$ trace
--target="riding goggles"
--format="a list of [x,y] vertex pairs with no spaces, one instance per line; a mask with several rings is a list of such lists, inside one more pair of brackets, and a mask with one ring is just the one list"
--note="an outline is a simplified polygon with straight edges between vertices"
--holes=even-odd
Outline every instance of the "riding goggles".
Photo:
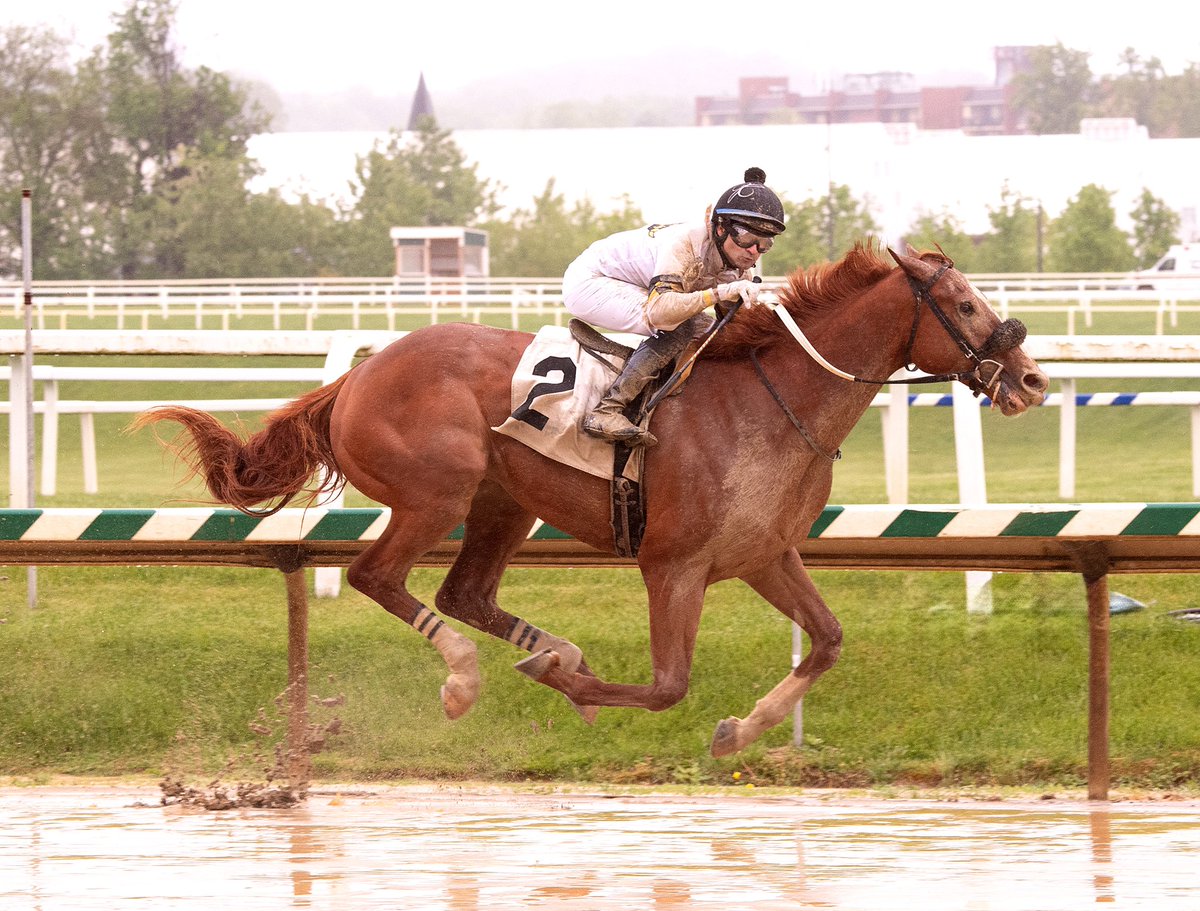
[[729,236],[737,246],[743,249],[749,249],[756,246],[760,253],[765,253],[773,246],[774,240],[772,236],[757,233],[739,223],[729,223]]

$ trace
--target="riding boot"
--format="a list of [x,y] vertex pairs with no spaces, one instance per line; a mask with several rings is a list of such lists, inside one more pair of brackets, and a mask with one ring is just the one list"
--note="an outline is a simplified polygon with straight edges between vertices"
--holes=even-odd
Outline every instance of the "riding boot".
[[657,440],[649,431],[644,431],[624,416],[624,410],[662,369],[672,363],[694,336],[694,317],[672,330],[649,337],[629,356],[619,375],[593,410],[584,419],[580,427],[588,434],[605,440],[649,447],[655,445]]

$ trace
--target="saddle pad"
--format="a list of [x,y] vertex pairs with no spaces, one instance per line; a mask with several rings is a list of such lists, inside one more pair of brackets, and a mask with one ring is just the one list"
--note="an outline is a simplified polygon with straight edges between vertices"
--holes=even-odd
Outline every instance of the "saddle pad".
[[[583,350],[564,326],[546,326],[541,328],[522,356],[512,379],[512,414],[495,431],[515,439],[551,459],[605,479],[612,480],[614,455],[612,444],[585,434],[578,428],[582,418],[595,405],[617,376],[621,364],[612,358],[601,358]],[[635,335],[617,335],[618,339],[636,346],[642,339]]]

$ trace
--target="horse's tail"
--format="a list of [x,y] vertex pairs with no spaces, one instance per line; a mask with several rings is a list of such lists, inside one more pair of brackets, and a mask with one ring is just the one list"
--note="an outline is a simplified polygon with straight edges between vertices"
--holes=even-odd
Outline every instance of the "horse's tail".
[[[330,435],[330,421],[334,404],[347,375],[338,380],[304,395],[268,415],[264,427],[244,440],[207,412],[180,406],[161,406],[142,413],[130,424],[131,432],[167,419],[181,424],[186,432],[185,439],[163,443],[190,467],[191,474],[202,476],[213,499],[256,517],[275,514],[299,494],[307,494],[309,502],[339,490],[346,482],[334,455]],[[250,508],[259,503],[271,503],[261,511]],[[313,483],[309,481],[320,469],[324,469]]]

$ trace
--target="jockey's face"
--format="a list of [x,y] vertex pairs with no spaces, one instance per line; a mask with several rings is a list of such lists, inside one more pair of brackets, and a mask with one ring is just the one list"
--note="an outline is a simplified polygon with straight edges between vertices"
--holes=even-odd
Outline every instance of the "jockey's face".
[[756,264],[761,255],[773,245],[773,238],[765,234],[758,234],[739,224],[726,222],[723,226],[722,248],[728,260],[743,271],[750,269]]

